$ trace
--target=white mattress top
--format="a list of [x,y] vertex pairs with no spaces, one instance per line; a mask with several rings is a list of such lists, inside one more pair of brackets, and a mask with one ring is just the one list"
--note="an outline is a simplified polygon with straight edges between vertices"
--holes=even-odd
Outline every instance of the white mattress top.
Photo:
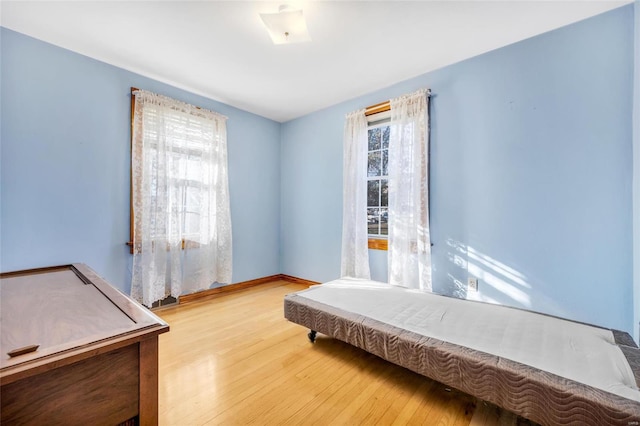
[[640,391],[636,385],[633,373],[623,353],[616,344],[612,331],[531,312],[495,305],[466,301],[372,281],[343,278],[297,293],[299,296],[367,317],[426,336],[491,354],[527,365],[633,400],[640,402]]

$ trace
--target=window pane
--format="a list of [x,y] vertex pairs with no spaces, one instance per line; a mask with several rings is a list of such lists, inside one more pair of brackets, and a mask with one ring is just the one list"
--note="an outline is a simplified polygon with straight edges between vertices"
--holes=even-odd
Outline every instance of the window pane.
[[370,152],[368,155],[368,173],[367,171],[369,177],[376,176],[380,176],[381,170],[381,155],[380,151],[376,152]]
[[381,182],[381,198],[380,205],[383,206],[388,206],[388,180],[386,179],[382,179]]
[[200,181],[204,183],[204,177],[205,173],[203,161],[199,158],[194,158],[192,157],[187,160],[185,164],[185,169],[186,167],[185,173],[187,180]]
[[384,150],[383,152],[382,150],[382,174],[383,176],[387,176],[388,174],[388,161],[389,157],[388,154],[388,150]]
[[188,238],[192,238],[196,237],[199,233],[200,229],[200,214],[187,212],[185,215],[185,223],[184,236]]
[[383,208],[381,209],[380,210],[380,234],[383,235],[388,235],[388,210],[387,208]]
[[368,132],[368,149],[369,151],[376,150],[380,149],[381,143],[381,130],[380,128],[376,128],[374,129],[370,129]]
[[379,235],[379,210],[381,209],[375,208],[367,208],[368,234],[375,235]]
[[202,194],[201,189],[189,186],[186,189],[185,211],[191,212],[195,212],[199,213],[201,208],[200,203]]
[[372,180],[368,182],[368,189],[367,194],[368,206],[375,206],[375,207],[379,206],[380,180]]
[[389,144],[390,131],[390,127],[389,126],[385,126],[382,130],[382,148],[384,149],[388,148]]

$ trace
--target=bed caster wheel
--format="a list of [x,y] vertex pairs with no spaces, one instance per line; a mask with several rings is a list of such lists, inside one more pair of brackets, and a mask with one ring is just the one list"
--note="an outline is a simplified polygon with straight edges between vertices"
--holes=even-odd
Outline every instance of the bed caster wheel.
[[316,337],[317,332],[313,330],[310,330],[310,331],[307,336],[308,336],[309,340],[311,343],[315,343]]

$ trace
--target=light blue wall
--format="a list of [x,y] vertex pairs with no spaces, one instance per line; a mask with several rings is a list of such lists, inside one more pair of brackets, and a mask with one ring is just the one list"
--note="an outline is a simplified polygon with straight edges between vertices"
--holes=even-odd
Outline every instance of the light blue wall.
[[[466,297],[465,285],[469,271],[480,278],[479,298],[503,304],[522,307],[630,331],[633,323],[632,246],[632,148],[633,6],[628,6],[494,51],[292,121],[282,126],[281,212],[282,272],[316,281],[325,281],[339,277],[342,204],[342,130],[346,113],[422,87],[430,87],[435,94],[432,104],[431,199],[434,287],[437,292]],[[372,275],[386,281],[386,253],[371,251]]]
[[[629,6],[486,54],[280,125],[274,122],[4,29],[1,36],[0,265],[2,271],[83,261],[125,292],[129,290],[131,257],[124,243],[129,238],[129,86],[137,86],[219,111],[228,116],[229,165],[234,245],[234,282],[281,273],[324,282],[339,276],[342,211],[342,132],[345,113],[428,85],[436,93],[432,105],[432,230],[435,291],[466,297],[465,291],[454,283],[465,283],[469,269],[480,276],[480,298],[631,331],[640,292],[632,283],[632,154],[633,6]],[[386,280],[386,252],[370,251],[373,278]]]
[[280,124],[272,121],[170,86],[2,28],[1,33],[2,62],[1,67],[1,182],[0,207],[1,251],[0,270],[6,271],[76,262],[87,263],[110,282],[128,293],[130,286],[131,256],[125,243],[129,238],[130,107],[129,91],[132,86],[160,93],[219,112],[227,116],[229,173],[233,235],[233,281],[238,282],[279,273]]

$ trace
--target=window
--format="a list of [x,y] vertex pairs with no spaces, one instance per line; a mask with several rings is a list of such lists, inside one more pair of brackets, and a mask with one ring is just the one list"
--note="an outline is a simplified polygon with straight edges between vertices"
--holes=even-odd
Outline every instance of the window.
[[400,96],[391,100],[346,114],[344,130],[343,183],[343,219],[341,275],[358,278],[370,278],[369,249],[390,250],[388,255],[389,283],[409,283],[415,275],[420,288],[430,289],[429,181],[428,176],[429,152],[428,89],[421,89],[413,93]]
[[[137,227],[134,212],[134,205],[142,206],[144,196],[151,198],[149,207],[155,210],[150,218],[149,234],[145,237],[154,240],[161,239],[168,233],[180,238],[182,249],[198,246],[202,240],[208,238],[207,213],[211,211],[208,205],[215,191],[216,159],[220,136],[217,131],[215,122],[203,112],[201,116],[193,111],[201,111],[197,107],[182,109],[175,107],[168,107],[160,102],[147,102],[135,112],[135,100],[137,89],[132,89],[132,182],[131,205],[131,252],[134,252],[133,241],[142,241],[142,226]],[[141,135],[137,138],[133,138],[134,119],[140,121]],[[170,219],[170,224],[157,223],[165,218],[157,213],[161,209]],[[140,172],[140,180],[133,179],[133,171],[137,168]],[[144,192],[142,180],[148,180]]]
[[[171,225],[169,233],[181,234],[182,248],[189,245],[197,245],[200,239],[201,217],[202,212],[200,206],[206,202],[213,182],[208,178],[213,172],[209,169],[212,165],[202,160],[209,156],[208,150],[212,149],[211,137],[202,122],[195,120],[188,120],[189,130],[184,132],[178,131],[166,139],[164,148],[158,141],[158,109],[148,106],[142,111],[146,138],[151,142],[143,146],[143,157],[147,163],[143,166],[155,171],[164,166],[160,162],[171,164],[166,169],[166,177],[157,172],[149,173],[151,194],[168,194],[170,199],[164,203],[165,213],[170,214],[170,209],[183,210],[178,222]],[[164,231],[161,227],[152,226],[150,238],[154,239],[161,236]],[[165,155],[158,155],[159,150],[164,150]],[[158,217],[153,217],[153,225]],[[181,120],[180,116],[176,114],[176,119]],[[161,182],[163,178],[167,178],[165,182]],[[153,203],[160,203],[158,199]]]
[[388,234],[388,172],[387,174],[389,137],[390,130],[388,125],[370,127],[368,131],[368,153],[367,176],[367,209],[368,235],[371,237],[386,237]]
[[390,130],[389,121],[390,114],[388,108],[381,112],[377,111],[367,116],[368,123],[367,152],[367,227],[370,249],[387,250],[388,222],[388,170]]

